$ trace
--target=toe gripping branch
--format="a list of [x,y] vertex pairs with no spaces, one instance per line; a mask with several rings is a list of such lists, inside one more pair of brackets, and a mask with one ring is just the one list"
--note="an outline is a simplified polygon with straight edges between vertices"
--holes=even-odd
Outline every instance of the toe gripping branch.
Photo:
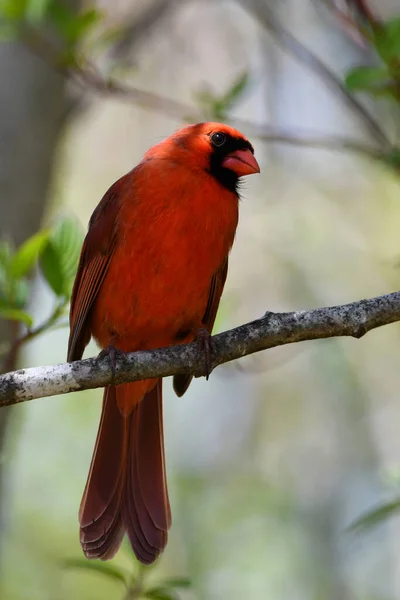
[[211,333],[207,330],[203,328],[196,331],[196,340],[199,354],[203,356],[204,360],[205,371],[204,374],[207,380],[208,380],[212,370],[212,355],[214,348]]

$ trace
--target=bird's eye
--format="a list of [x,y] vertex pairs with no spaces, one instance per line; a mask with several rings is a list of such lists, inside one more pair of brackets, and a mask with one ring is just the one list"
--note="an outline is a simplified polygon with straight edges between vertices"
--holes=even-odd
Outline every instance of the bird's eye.
[[212,142],[214,146],[219,147],[223,145],[226,141],[226,136],[224,133],[220,132],[215,132],[211,137],[211,142]]

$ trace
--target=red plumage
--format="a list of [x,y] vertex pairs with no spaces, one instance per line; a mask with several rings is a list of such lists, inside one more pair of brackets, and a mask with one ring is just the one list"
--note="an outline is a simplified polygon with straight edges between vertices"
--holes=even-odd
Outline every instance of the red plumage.
[[[124,352],[155,348],[193,341],[197,331],[204,328],[211,332],[226,278],[229,253],[234,239],[238,218],[237,178],[259,171],[251,145],[237,130],[218,123],[205,123],[183,128],[147,152],[139,165],[110,188],[94,211],[83,246],[71,302],[68,361],[80,359],[91,336],[105,349],[110,345]],[[165,547],[171,520],[165,473],[162,415],[162,381],[152,379],[105,388],[102,414],[90,471],[80,508],[81,544],[87,558],[109,559],[116,553],[126,531],[138,560],[149,565]],[[174,390],[181,396],[190,384],[191,376],[174,377]]]

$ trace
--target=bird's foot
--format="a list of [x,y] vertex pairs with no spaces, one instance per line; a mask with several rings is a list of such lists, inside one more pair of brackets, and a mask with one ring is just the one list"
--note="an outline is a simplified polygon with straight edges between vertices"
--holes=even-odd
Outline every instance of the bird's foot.
[[198,352],[204,357],[205,369],[205,373],[204,373],[207,381],[212,370],[212,353],[214,350],[214,346],[213,342],[212,337],[209,331],[203,328],[201,328],[196,331],[196,340],[198,348]]
[[112,376],[112,380],[116,379],[115,378],[116,372],[117,359],[121,359],[126,355],[123,351],[115,347],[114,342],[101,351],[97,356],[97,360],[100,360],[106,357],[109,359],[111,368]]

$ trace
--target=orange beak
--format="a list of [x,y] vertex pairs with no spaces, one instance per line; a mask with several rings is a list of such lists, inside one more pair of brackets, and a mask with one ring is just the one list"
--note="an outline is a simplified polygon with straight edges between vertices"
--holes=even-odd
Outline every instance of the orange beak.
[[249,149],[244,149],[242,150],[237,150],[228,155],[222,162],[222,166],[232,171],[239,177],[261,172],[257,161],[252,153]]

